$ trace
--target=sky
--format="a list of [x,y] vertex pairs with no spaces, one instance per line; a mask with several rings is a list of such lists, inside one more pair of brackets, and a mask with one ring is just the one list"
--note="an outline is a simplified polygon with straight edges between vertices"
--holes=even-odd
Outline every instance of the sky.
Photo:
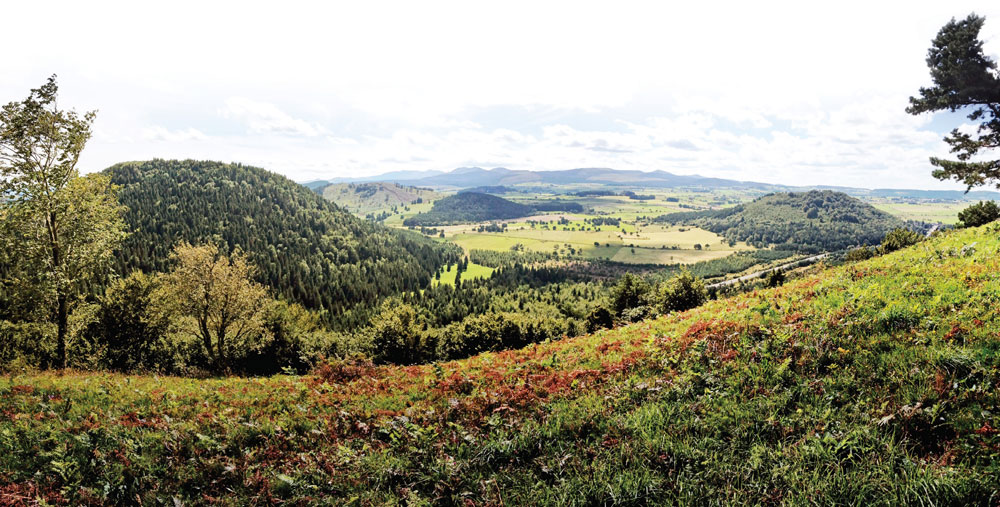
[[0,104],[22,99],[51,74],[58,74],[61,107],[98,111],[94,133],[79,163],[84,172],[100,170],[118,162],[156,158],[188,158],[240,162],[270,169],[298,181],[371,175],[400,170],[447,170],[468,166],[553,170],[590,167],[669,172],[794,185],[838,185],[871,188],[965,189],[931,177],[928,157],[949,155],[941,135],[969,121],[957,114],[906,115],[907,98],[931,83],[924,59],[932,38],[949,19],[975,12],[988,18],[981,34],[987,54],[1000,61],[1000,2],[955,0],[931,2],[626,2],[474,2],[449,2],[205,2],[9,2],[0,8],[6,40],[18,43],[5,53],[0,74]]

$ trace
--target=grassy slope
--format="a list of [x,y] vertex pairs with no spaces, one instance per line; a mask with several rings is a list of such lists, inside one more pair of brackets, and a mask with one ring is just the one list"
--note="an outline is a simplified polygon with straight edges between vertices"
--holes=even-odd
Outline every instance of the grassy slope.
[[420,499],[449,503],[469,499],[507,505],[550,503],[721,503],[995,504],[1000,473],[1000,314],[1000,230],[962,230],[872,261],[838,268],[773,289],[709,303],[702,308],[592,335],[433,366],[384,367],[358,372],[339,370],[347,380],[325,382],[316,377],[202,380],[84,373],[6,377],[0,380],[0,494],[126,501],[136,498],[241,504],[279,499],[390,502]]
[[356,214],[363,215],[373,212],[390,209],[394,206],[402,207],[410,205],[419,198],[426,202],[430,202],[441,197],[440,193],[427,189],[416,187],[400,185],[388,182],[376,182],[352,184],[348,183],[332,184],[322,188],[322,196]]

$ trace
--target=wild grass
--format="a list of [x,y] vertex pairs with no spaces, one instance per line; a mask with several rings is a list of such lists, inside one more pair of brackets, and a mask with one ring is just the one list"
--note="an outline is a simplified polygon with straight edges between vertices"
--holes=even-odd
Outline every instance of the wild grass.
[[[470,262],[465,270],[461,273],[461,280],[482,279],[490,278],[496,269]],[[442,284],[454,286],[458,269],[452,265],[450,271],[443,268],[440,271],[440,279],[435,279],[433,282],[434,285]]]
[[890,255],[834,269],[775,288],[709,303],[701,308],[591,335],[439,364],[399,367],[333,362],[310,377],[192,379],[75,372],[7,376],[0,379],[0,503],[199,503],[243,505],[256,503],[570,505],[626,504],[797,505],[997,505],[1000,492],[1000,227],[955,231]]

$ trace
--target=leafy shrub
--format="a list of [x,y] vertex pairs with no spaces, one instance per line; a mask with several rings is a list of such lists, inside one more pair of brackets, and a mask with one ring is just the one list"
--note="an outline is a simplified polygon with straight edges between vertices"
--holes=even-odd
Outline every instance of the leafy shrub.
[[94,320],[84,332],[84,336],[97,346],[102,355],[100,362],[103,368],[126,372],[142,370],[153,371],[170,370],[171,356],[169,344],[165,342],[168,325],[166,320],[152,311],[152,294],[156,287],[154,278],[135,270],[128,277],[111,281],[104,296],[100,298]]
[[910,246],[919,242],[924,238],[921,235],[911,230],[903,228],[898,228],[889,232],[883,240],[879,248],[882,254],[888,253]]
[[770,271],[765,275],[764,280],[766,287],[777,287],[783,285],[786,279],[786,276],[783,270],[779,269],[775,269]]
[[610,299],[611,309],[617,316],[621,317],[625,311],[630,308],[634,308],[644,304],[651,290],[650,284],[640,277],[630,273],[626,273],[612,290]]
[[592,333],[600,329],[605,329],[613,327],[614,323],[614,317],[609,309],[603,306],[594,309],[587,315],[586,322],[586,333]]
[[55,325],[51,323],[14,323],[0,319],[0,372],[8,373],[18,371],[40,369],[52,366],[55,356]]
[[1000,207],[993,201],[981,201],[959,212],[958,217],[961,222],[963,227],[975,227],[987,224],[1000,219]]
[[687,310],[702,305],[708,298],[708,292],[703,281],[685,270],[670,280],[659,285],[656,292],[656,304],[661,313]]
[[386,301],[382,304],[379,314],[373,319],[372,326],[369,331],[371,347],[374,359],[378,363],[413,364],[422,361],[428,356],[428,352],[422,331],[423,322],[412,306],[405,304],[394,298]]
[[260,374],[272,374],[289,369],[299,372],[306,372],[313,363],[323,356],[336,355],[336,343],[326,338],[333,333],[323,330],[316,314],[309,312],[300,305],[281,301],[273,301],[267,307],[264,317],[264,325],[265,331],[259,346],[249,351],[236,368],[243,373]]
[[500,313],[490,312],[482,315],[473,316],[451,325],[441,332],[437,342],[437,358],[444,360],[456,359],[488,351],[495,351],[522,347],[529,344],[561,337],[567,331],[556,320],[540,316],[535,316],[516,313]]
[[875,250],[867,246],[859,246],[848,251],[844,259],[849,262],[856,262],[869,259],[875,256],[876,254]]
[[642,305],[625,309],[620,316],[621,320],[628,322],[637,322],[655,316],[656,313],[654,308],[648,305]]

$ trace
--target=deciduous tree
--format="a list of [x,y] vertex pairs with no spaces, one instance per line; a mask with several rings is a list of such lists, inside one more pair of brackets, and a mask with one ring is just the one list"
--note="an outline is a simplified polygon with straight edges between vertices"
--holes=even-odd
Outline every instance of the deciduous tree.
[[12,299],[31,311],[31,318],[41,317],[55,321],[57,330],[56,359],[58,367],[66,367],[68,318],[78,297],[93,279],[106,273],[114,250],[124,238],[123,207],[117,202],[116,189],[105,175],[78,176],[77,161],[90,136],[95,114],[92,110],[82,115],[58,108],[56,79],[53,75],[43,86],[32,90],[25,100],[4,105],[0,114],[0,256],[7,256],[4,285]]
[[687,310],[702,305],[708,298],[708,293],[704,282],[685,269],[679,274],[667,281],[662,283],[657,289],[656,296],[658,307],[661,313]]
[[200,341],[216,373],[225,373],[230,369],[233,354],[246,351],[261,344],[267,332],[264,320],[265,312],[271,301],[265,288],[253,280],[255,268],[240,251],[234,252],[228,257],[220,253],[218,246],[211,244],[195,246],[182,242],[174,248],[171,257],[175,264],[172,270],[162,276],[154,298],[160,305],[160,311],[170,317],[178,331],[194,337]]

